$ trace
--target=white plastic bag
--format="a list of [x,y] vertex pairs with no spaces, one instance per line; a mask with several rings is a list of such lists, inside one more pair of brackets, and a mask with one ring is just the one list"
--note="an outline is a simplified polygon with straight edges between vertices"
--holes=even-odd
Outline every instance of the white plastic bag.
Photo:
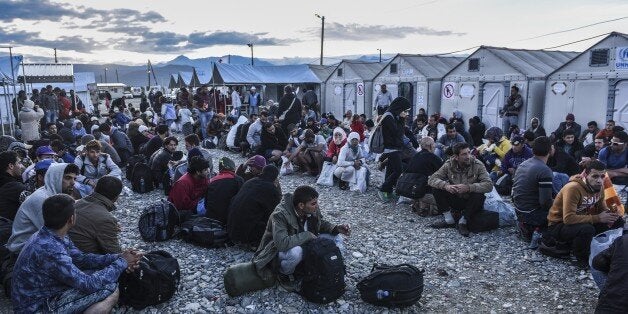
[[280,170],[280,175],[283,176],[288,175],[293,173],[293,166],[291,162],[287,157],[283,156],[282,157],[282,164]]
[[322,170],[317,180],[316,184],[326,186],[333,186],[333,181],[334,171],[336,170],[337,166],[331,162],[327,161],[326,160],[323,164]]
[[350,183],[350,190],[352,191],[356,191],[362,193],[364,193],[367,189],[367,175],[368,175],[366,167],[362,166],[359,170],[356,170],[354,175],[356,180],[356,183]]
[[517,221],[516,213],[514,207],[504,201],[495,188],[493,187],[492,191],[485,194],[486,198],[484,204],[484,209],[488,211],[497,212],[499,215],[499,225],[500,227],[516,225]]
[[593,278],[598,287],[603,287],[607,278],[607,274],[604,273],[594,268],[593,269],[592,261],[599,253],[610,247],[614,240],[623,236],[623,228],[618,228],[616,229],[612,229],[600,234],[599,234],[592,239],[590,247],[590,255],[589,260],[590,270]]

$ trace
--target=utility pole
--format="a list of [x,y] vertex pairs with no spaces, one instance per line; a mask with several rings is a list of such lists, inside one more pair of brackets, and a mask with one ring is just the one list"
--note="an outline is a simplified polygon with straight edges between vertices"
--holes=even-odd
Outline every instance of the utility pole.
[[119,83],[118,69],[116,67],[115,71],[116,77],[116,82]]
[[323,56],[324,38],[324,30],[325,20],[325,16],[321,16],[318,14],[316,14],[314,15],[320,19],[321,19],[321,44],[320,61],[320,65],[323,65]]
[[247,46],[250,47],[251,51],[251,65],[254,66],[254,59],[253,50],[254,44],[252,43],[248,43]]
[[382,61],[382,51],[381,49],[377,49],[379,52],[379,63],[383,62]]
[[58,62],[57,53],[57,48],[54,48],[54,54],[55,64],[59,63]]
[[108,69],[106,66],[104,69],[104,75],[105,83],[109,82],[107,80],[107,73]]
[[147,66],[147,71],[148,81],[147,92],[150,88],[151,83],[150,74],[150,61],[148,61]]
[[104,83],[102,74],[98,75],[100,76],[100,79],[101,83]]

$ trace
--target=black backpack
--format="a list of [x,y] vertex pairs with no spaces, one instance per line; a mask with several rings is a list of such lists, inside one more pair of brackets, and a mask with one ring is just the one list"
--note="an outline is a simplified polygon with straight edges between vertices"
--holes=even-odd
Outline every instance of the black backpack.
[[412,265],[406,264],[402,264],[394,266],[374,264],[371,274],[359,282],[357,286],[362,300],[373,305],[393,307],[399,307],[410,306],[416,303],[421,297],[424,286],[424,271]]
[[172,298],[178,287],[180,279],[180,269],[178,261],[170,254],[164,251],[152,251],[143,256],[140,261],[139,268],[131,273],[123,272],[119,279],[120,305],[130,306],[137,310],[141,310],[149,306],[156,305],[167,301]]
[[204,247],[224,247],[226,242],[228,241],[228,234],[226,228],[217,220],[205,217],[193,217],[181,224],[181,228],[180,233],[184,241]]
[[428,190],[428,177],[422,174],[414,173],[403,173],[397,181],[395,192],[398,195],[417,200],[425,196]]
[[140,234],[144,240],[148,242],[163,241],[169,240],[175,235],[176,227],[180,224],[180,220],[178,212],[174,205],[166,200],[162,199],[160,202],[149,206],[145,208],[139,218],[138,225]]
[[304,275],[300,294],[308,301],[322,304],[332,302],[342,296],[345,291],[345,277],[346,272],[343,258],[339,249],[333,240],[319,237],[306,242],[302,247],[303,253],[302,269]]
[[141,154],[137,154],[130,157],[129,158],[126,165],[126,179],[131,180],[133,174],[133,170],[136,164],[141,163],[147,164],[147,159],[145,155]]
[[134,165],[130,181],[131,181],[132,189],[133,191],[141,194],[146,193],[153,191],[155,187],[151,169],[145,162],[139,162]]

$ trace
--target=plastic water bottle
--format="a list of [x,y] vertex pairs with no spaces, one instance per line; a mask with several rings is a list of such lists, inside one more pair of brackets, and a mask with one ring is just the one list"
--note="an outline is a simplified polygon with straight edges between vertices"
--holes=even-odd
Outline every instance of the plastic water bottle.
[[141,193],[145,193],[146,189],[145,191],[145,182],[144,178],[141,178],[140,181],[140,191]]
[[542,237],[542,235],[539,230],[538,228],[533,232],[529,247],[529,249],[536,249],[539,247],[539,243]]
[[376,295],[378,300],[382,300],[388,297],[391,294],[387,291],[383,290],[378,290],[376,293]]

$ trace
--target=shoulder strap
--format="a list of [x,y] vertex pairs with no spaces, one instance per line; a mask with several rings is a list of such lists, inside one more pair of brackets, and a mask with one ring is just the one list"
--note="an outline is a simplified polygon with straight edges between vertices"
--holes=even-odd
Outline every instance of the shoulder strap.
[[296,95],[295,95],[289,107],[286,111],[282,113],[281,117],[279,117],[279,120],[281,120],[285,119],[286,114],[290,111],[294,104],[296,100]]
[[80,174],[84,176],[85,168],[86,164],[85,166],[85,155],[81,156],[82,165],[80,170]]

